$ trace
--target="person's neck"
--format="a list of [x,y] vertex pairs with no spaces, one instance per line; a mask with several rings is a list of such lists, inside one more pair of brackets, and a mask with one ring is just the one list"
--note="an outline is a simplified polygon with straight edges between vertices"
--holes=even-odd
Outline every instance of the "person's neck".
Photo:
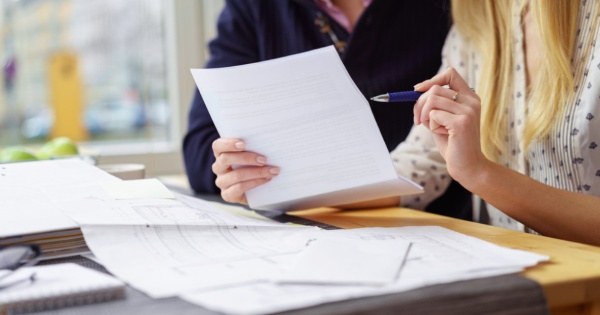
[[364,5],[362,0],[332,0],[332,3],[341,11],[345,14],[348,19],[350,23],[350,27],[353,29],[356,23],[365,9]]

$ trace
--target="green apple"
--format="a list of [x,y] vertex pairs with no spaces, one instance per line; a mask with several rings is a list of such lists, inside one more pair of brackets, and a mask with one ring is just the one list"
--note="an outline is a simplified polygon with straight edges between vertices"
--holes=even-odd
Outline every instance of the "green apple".
[[36,155],[39,159],[44,160],[49,159],[52,157],[53,145],[51,142],[47,142],[37,151]]
[[16,146],[14,147],[8,147],[3,150],[0,154],[0,162],[9,162],[26,161],[37,160],[38,158],[29,150],[25,148]]
[[80,152],[79,151],[77,145],[70,139],[66,137],[59,137],[52,140],[43,145],[37,153],[37,157],[40,159],[49,159],[55,157],[60,157],[76,155]]

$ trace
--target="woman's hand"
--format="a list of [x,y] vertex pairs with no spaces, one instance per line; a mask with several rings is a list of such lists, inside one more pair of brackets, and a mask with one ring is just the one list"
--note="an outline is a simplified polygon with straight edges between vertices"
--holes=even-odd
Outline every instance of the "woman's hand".
[[221,190],[221,195],[224,200],[228,202],[247,204],[245,193],[249,190],[267,182],[279,173],[279,168],[265,165],[267,161],[266,157],[256,153],[245,151],[245,144],[241,139],[223,138],[219,138],[213,142],[212,147],[216,160],[212,167],[213,172],[217,175],[215,183]]
[[[414,124],[422,124],[430,129],[440,152],[447,164],[449,174],[456,180],[464,185],[467,180],[477,178],[478,172],[482,171],[488,162],[481,150],[480,139],[480,99],[471,89],[454,68],[448,68],[447,70],[415,86],[416,91],[427,91],[419,98],[414,107]],[[441,87],[449,85],[449,89]]]

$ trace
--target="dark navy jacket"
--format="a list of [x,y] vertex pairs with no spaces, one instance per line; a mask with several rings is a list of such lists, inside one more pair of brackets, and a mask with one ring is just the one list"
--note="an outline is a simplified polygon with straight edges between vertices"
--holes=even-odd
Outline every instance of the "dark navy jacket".
[[[347,42],[346,50],[341,57],[346,68],[354,81],[366,98],[391,91],[412,90],[413,85],[435,75],[440,65],[442,46],[449,27],[449,5],[446,1],[434,0],[374,0],[357,22],[351,35],[330,18],[331,27],[339,39]],[[206,68],[216,68],[258,62],[302,52],[334,44],[329,35],[322,33],[314,21],[318,12],[327,17],[315,4],[314,0],[229,0],[218,20],[218,36],[209,43],[210,57]],[[189,115],[189,127],[183,143],[183,148],[186,168],[191,186],[197,193],[219,193],[211,167],[214,160],[211,144],[219,135],[197,90]],[[413,124],[412,106],[408,104],[378,104],[371,102],[371,108],[387,147],[391,151],[407,136]],[[470,194],[457,183],[453,183],[445,194],[428,207],[427,211],[470,219]]]

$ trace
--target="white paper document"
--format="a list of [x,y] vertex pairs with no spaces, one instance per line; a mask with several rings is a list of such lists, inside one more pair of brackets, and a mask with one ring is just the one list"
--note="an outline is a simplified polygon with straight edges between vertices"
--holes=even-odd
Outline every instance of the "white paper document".
[[174,193],[175,199],[132,199],[114,200],[99,183],[84,185],[56,187],[48,187],[44,192],[53,197],[53,202],[63,211],[80,224],[87,243],[96,257],[109,271],[134,287],[155,298],[174,296],[186,290],[208,289],[258,281],[269,278],[303,249],[308,238],[296,236],[307,231],[314,231],[315,227],[294,226],[227,213],[212,203]]
[[279,284],[267,282],[260,282],[205,291],[187,292],[180,295],[185,300],[226,314],[268,314],[347,299],[406,291],[430,285],[480,278],[517,272],[543,261],[547,261],[549,257],[528,252],[506,248],[440,227],[430,226],[417,227],[387,228],[366,228],[347,230],[321,231],[331,236],[365,240],[400,240],[412,243],[407,259],[400,272],[400,276],[392,284],[385,286],[327,285],[292,284]]
[[410,242],[398,239],[382,240],[367,240],[343,238],[322,235],[310,241],[307,245],[297,256],[291,267],[274,280],[281,283],[345,284],[384,285],[392,283],[397,279],[409,249]]
[[192,74],[221,137],[232,137],[244,139],[248,151],[257,152],[266,156],[270,165],[281,167],[280,174],[267,183],[246,193],[251,209],[283,210],[335,205],[401,195],[420,193],[423,188],[407,179],[398,177],[367,101],[357,88],[344,67],[333,46],[291,56],[253,64],[217,69],[192,69]]
[[0,238],[15,236],[21,237],[30,234],[79,228],[76,223],[58,209],[41,190],[47,187],[59,187],[63,185],[76,185],[93,181],[105,181],[118,180],[108,174],[79,160],[55,160],[51,161],[42,161],[0,164],[0,199],[2,203],[0,207]]
[[283,266],[287,265],[303,247],[305,243],[291,241],[290,237],[297,233],[303,233],[306,228],[232,226],[195,226],[191,225],[155,226],[124,226],[82,226],[88,245],[92,248],[95,255],[109,271],[134,287],[154,298],[159,298],[176,296],[185,291],[211,289],[256,282],[269,278]]

